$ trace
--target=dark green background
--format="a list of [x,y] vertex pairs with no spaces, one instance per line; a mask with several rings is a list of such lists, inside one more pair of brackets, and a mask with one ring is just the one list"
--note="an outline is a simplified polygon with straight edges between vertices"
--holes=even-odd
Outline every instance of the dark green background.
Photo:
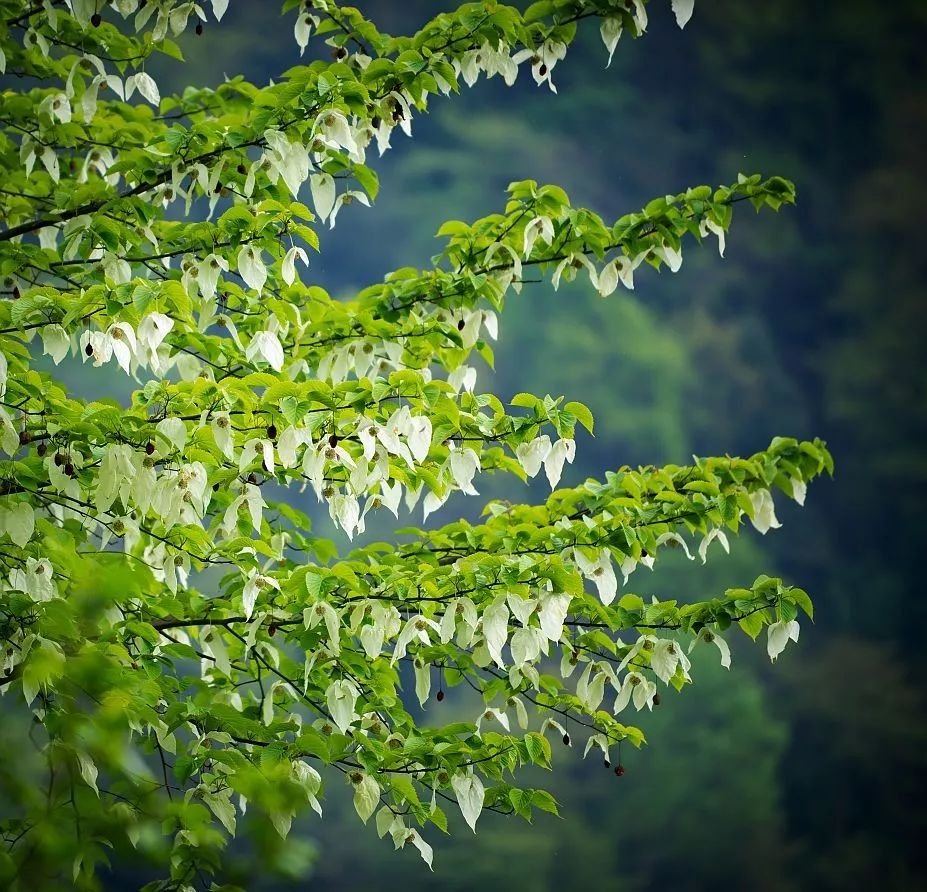
[[[694,598],[772,571],[810,590],[818,613],[775,667],[741,635],[734,639],[734,667],[728,675],[710,659],[697,662],[694,686],[641,719],[652,744],[623,756],[628,771],[621,780],[572,748],[557,753],[553,782],[565,820],[543,816],[534,827],[486,814],[474,838],[467,829],[434,843],[436,872],[431,875],[413,851],[398,852],[359,823],[338,789],[328,795],[326,819],[297,825],[314,849],[292,844],[284,856],[295,876],[279,880],[238,848],[253,889],[480,890],[616,889],[905,890],[927,889],[927,728],[923,696],[925,600],[921,579],[925,502],[925,250],[921,243],[927,195],[922,172],[927,139],[927,6],[920,0],[890,2],[701,0],[685,33],[675,27],[667,0],[654,0],[649,34],[638,42],[623,37],[610,70],[594,25],[555,70],[556,97],[523,75],[513,91],[487,81],[454,100],[439,100],[378,165],[383,189],[375,209],[346,209],[311,268],[311,279],[344,296],[396,266],[427,263],[440,244],[432,235],[445,218],[471,219],[501,208],[507,182],[528,177],[565,186],[573,201],[613,218],[669,191],[733,181],[738,172],[784,175],[797,181],[800,205],[776,215],[738,211],[724,262],[712,244],[690,249],[678,275],[641,270],[636,291],[603,300],[586,288],[533,285],[511,299],[502,321],[496,373],[480,372],[480,386],[506,397],[524,389],[587,401],[597,417],[597,437],[583,437],[567,484],[625,463],[686,462],[692,454],[751,453],[777,435],[826,438],[837,462],[837,478],[811,487],[806,509],[781,505],[782,530],[737,541],[733,557],[702,566],[676,563],[633,584],[639,592]],[[297,60],[289,26],[278,25],[273,4],[233,4],[226,22],[184,42],[190,64],[174,74],[176,87],[242,73],[261,83]],[[361,7],[387,31],[408,31],[450,3],[370,1]],[[131,888],[132,871],[117,870],[110,888]],[[449,697],[436,721],[455,713]],[[456,501],[444,516],[469,508]]]

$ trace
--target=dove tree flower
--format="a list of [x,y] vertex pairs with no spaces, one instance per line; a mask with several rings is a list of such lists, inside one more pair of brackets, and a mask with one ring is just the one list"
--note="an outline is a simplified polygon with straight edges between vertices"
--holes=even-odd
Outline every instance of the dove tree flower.
[[[574,279],[604,296],[639,286],[649,266],[676,271],[699,242],[709,238],[721,251],[738,202],[775,210],[794,201],[794,187],[783,178],[740,175],[729,185],[663,196],[613,222],[579,207],[558,186],[515,181],[499,214],[441,226],[442,249],[429,269],[401,268],[343,301],[312,282],[320,231],[375,201],[379,181],[371,159],[404,141],[433,98],[495,76],[511,86],[521,73],[550,88],[579,28],[599,28],[607,56],[648,27],[645,0],[552,0],[521,11],[496,3],[468,3],[407,37],[388,37],[356,9],[328,0],[283,3],[300,53],[325,41],[334,60],[294,66],[265,87],[238,80],[169,97],[145,66],[155,55],[178,56],[173,39],[187,28],[219,32],[229,0],[72,0],[18,5],[10,0],[0,21],[0,70],[13,75],[0,125],[4,189],[0,197],[0,695],[25,713],[47,774],[4,790],[0,884],[20,875],[35,889],[97,888],[106,849],[161,866],[167,876],[156,888],[206,888],[247,810],[285,838],[303,813],[321,816],[332,783],[347,783],[360,821],[429,864],[451,807],[473,831],[487,808],[523,817],[558,807],[547,791],[519,786],[522,766],[554,764],[548,733],[586,738],[586,752],[644,743],[629,717],[694,679],[687,644],[713,643],[730,666],[729,627],[756,639],[764,629],[773,661],[798,634],[798,610],[812,614],[805,591],[768,576],[694,604],[634,595],[629,576],[673,547],[705,560],[749,522],[763,533],[778,527],[772,493],[804,503],[808,483],[833,467],[824,443],[780,438],[749,458],[695,458],[689,467],[606,469],[602,480],[575,481],[570,466],[595,422],[582,402],[522,392],[508,403],[479,389],[478,363],[499,333],[508,294],[531,300],[523,264],[552,284]],[[507,474],[552,492],[536,504],[487,503],[481,520],[411,528],[454,497],[475,496],[484,473]],[[98,377],[101,399],[77,395],[57,368],[71,356]],[[362,536],[375,516],[401,519],[405,540],[378,544]],[[315,534],[307,510],[327,512],[339,530],[334,541]],[[446,695],[459,698],[473,722],[453,722],[440,709]],[[134,392],[122,405],[104,396],[113,375],[128,381]],[[692,16],[693,0],[672,0],[680,26]]]

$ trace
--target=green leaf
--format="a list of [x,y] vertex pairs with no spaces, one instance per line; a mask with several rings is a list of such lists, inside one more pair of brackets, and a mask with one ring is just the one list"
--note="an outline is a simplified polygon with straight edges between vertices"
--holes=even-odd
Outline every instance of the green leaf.
[[792,600],[796,605],[802,609],[809,618],[813,619],[814,611],[812,602],[806,591],[800,588],[795,587],[791,587],[786,591],[786,596]]
[[547,738],[540,734],[535,732],[528,732],[524,737],[524,741],[530,758],[533,764],[539,765],[547,769],[551,769],[551,746]]
[[741,629],[755,641],[765,624],[765,618],[763,612],[755,612],[739,620],[738,623]]
[[573,401],[565,404],[564,411],[574,415],[579,423],[591,434],[593,433],[594,420],[591,412],[584,404]]

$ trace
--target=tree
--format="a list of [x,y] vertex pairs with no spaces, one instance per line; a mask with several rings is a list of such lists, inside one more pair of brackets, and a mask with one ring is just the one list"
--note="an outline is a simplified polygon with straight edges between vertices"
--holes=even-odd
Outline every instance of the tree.
[[[0,447],[4,451],[0,691],[21,735],[22,758],[4,765],[1,874],[10,886],[97,888],[109,848],[168,873],[145,889],[205,888],[225,882],[221,856],[241,823],[251,821],[256,843],[279,852],[263,826],[285,839],[295,815],[309,808],[321,813],[325,784],[344,779],[361,819],[432,864],[431,827],[448,830],[448,804],[473,829],[486,808],[520,816],[557,809],[549,792],[518,786],[522,766],[552,767],[551,739],[596,749],[620,778],[622,745],[640,746],[644,735],[615,716],[659,703],[658,683],[681,689],[691,680],[688,653],[695,644],[716,646],[722,666],[731,664],[724,632],[735,623],[754,639],[764,630],[771,659],[798,636],[798,610],[812,610],[805,591],[768,576],[699,603],[641,599],[625,588],[629,576],[671,546],[705,558],[748,520],[762,533],[777,526],[772,489],[803,503],[807,482],[833,467],[824,444],[779,438],[751,458],[696,458],[691,466],[622,468],[599,480],[557,489],[578,426],[592,433],[593,417],[582,403],[521,393],[508,405],[476,388],[475,354],[490,363],[504,298],[527,284],[526,269],[550,274],[553,285],[580,277],[604,297],[633,284],[642,264],[678,270],[685,240],[724,239],[737,202],[775,209],[795,201],[791,182],[740,175],[734,185],[661,197],[610,225],[553,186],[514,182],[501,214],[442,226],[443,249],[429,270],[400,269],[344,302],[303,281],[301,271],[346,204],[370,204],[379,185],[367,155],[385,151],[432,99],[495,75],[511,85],[522,66],[547,87],[583,19],[597,19],[609,55],[624,32],[639,37],[648,24],[643,0],[552,0],[520,11],[488,1],[439,15],[411,38],[389,38],[355,10],[324,0],[285,2],[301,52],[322,37],[334,58],[292,68],[262,89],[239,78],[165,99],[144,64],[156,54],[179,58],[172,36],[222,17],[229,3],[212,0],[210,15],[190,2],[70,0],[33,6],[1,0],[0,67],[26,84],[3,94],[0,256]],[[454,494],[476,495],[481,472],[537,478],[543,470],[553,492],[541,505],[488,502],[479,520],[400,530],[393,543],[338,544],[317,534],[291,491],[309,491],[349,540],[365,533],[367,520],[421,509],[425,520]],[[129,377],[131,401],[80,398],[50,367],[77,361]],[[446,687],[471,714],[473,722],[440,722]],[[684,26],[693,3],[674,0],[677,19]]]

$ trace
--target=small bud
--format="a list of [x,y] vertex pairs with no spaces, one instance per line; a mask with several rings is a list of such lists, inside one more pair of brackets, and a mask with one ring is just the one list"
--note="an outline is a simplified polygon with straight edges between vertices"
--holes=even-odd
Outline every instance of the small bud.
[[333,49],[332,54],[333,58],[337,61],[343,60],[348,54],[346,49],[342,46]]
[[61,467],[65,460],[64,456],[61,452],[57,452],[54,457],[54,463],[56,467]]
[[270,424],[267,428],[266,433],[268,438],[274,441],[277,437],[278,432],[276,427],[274,424]]
[[74,468],[73,464],[69,461],[64,466],[64,472],[67,476],[72,477],[74,476]]
[[445,697],[445,693],[444,691],[439,689],[436,695],[436,700],[439,702],[443,701]]
[[625,774],[625,769],[623,765],[619,764],[614,768],[614,772],[616,776],[621,777]]
[[47,453],[47,446],[44,442],[40,442],[37,447],[37,453],[39,457],[44,457]]
[[654,706],[660,706],[661,702],[661,698],[658,692],[654,694],[652,702]]
[[248,475],[247,482],[253,485],[257,484],[257,475],[253,472]]
[[28,431],[23,430],[19,434],[19,443],[22,447],[26,445],[32,440],[31,436]]
[[333,449],[338,445],[339,439],[337,435],[333,433],[330,436],[328,440],[329,446]]
[[357,784],[361,783],[363,779],[363,775],[359,772],[352,772],[350,775],[350,779],[352,783]]
[[91,24],[95,28],[100,26],[102,22],[102,18],[101,14],[97,12],[92,15],[90,20]]
[[202,35],[204,30],[202,22],[197,22],[195,29],[195,33],[198,37]]
[[539,76],[543,77],[547,74],[548,70],[547,65],[542,63],[538,70]]
[[571,739],[569,734],[565,733],[563,736],[562,741],[564,745],[569,746],[571,743]]
[[150,456],[154,453],[155,447],[153,442],[149,441],[146,445],[145,450],[146,454]]
[[458,321],[457,326],[458,331],[462,331],[465,327],[465,323],[463,319],[462,319]]
[[85,347],[85,354],[89,357],[93,355],[94,351],[92,344],[88,342]]
[[380,128],[382,122],[382,118],[378,115],[374,115],[371,119],[370,123],[372,128],[376,130]]
[[244,163],[238,164],[236,169],[238,174],[243,176],[247,174],[247,170]]

